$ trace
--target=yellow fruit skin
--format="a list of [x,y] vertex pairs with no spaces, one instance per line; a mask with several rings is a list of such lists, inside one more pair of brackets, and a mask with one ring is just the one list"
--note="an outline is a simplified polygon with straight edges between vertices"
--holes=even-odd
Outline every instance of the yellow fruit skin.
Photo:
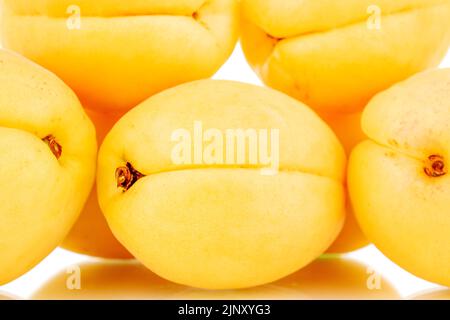
[[[360,142],[366,139],[366,137],[362,131],[361,126],[361,113],[353,113],[355,114],[341,115],[327,115],[321,116],[325,121],[333,130],[342,143],[347,155],[349,155],[354,147]],[[346,253],[360,249],[370,244],[361,230],[356,220],[352,206],[348,195],[348,191],[346,191],[347,195],[346,208],[346,221],[342,230],[339,236],[327,252],[339,254]]]
[[[67,234],[80,213],[94,182],[96,155],[96,141],[94,128],[75,95],[64,83],[51,73],[29,61],[6,51],[0,51],[0,145],[0,173],[2,177],[0,184],[1,191],[0,199],[0,284],[7,283],[28,271],[58,246]],[[43,139],[52,134],[62,149],[59,160]]]
[[[305,266],[325,251],[338,235],[343,223],[344,198],[342,181],[345,164],[345,154],[337,138],[319,117],[301,103],[273,90],[228,81],[198,81],[166,91],[148,100],[125,115],[113,128],[104,141],[99,153],[98,190],[100,205],[115,236],[135,257],[160,276],[180,284],[209,289],[225,289],[251,287],[277,280]],[[222,132],[230,128],[280,129],[280,172],[273,176],[262,176],[259,165],[177,165],[172,162],[171,154],[174,144],[170,142],[171,133],[180,128],[192,128],[194,121],[201,121],[205,128],[215,128]],[[118,187],[114,172],[128,162],[145,176],[125,192]]]
[[305,268],[291,275],[272,284],[242,290],[212,291],[190,288],[172,283],[157,276],[138,263],[124,262],[104,262],[88,263],[81,265],[79,271],[82,276],[81,284],[83,290],[72,290],[67,287],[67,278],[75,275],[75,273],[68,274],[66,269],[62,271],[43,285],[31,298],[35,300],[42,300],[57,299],[61,300],[136,299],[148,300],[152,299],[211,300],[226,300],[307,299],[398,299],[399,295],[388,281],[381,277],[379,282],[380,287],[374,290],[369,287],[370,281],[367,267],[352,260],[340,259],[318,259]]
[[416,73],[439,64],[447,51],[450,41],[450,0],[383,0],[376,3],[381,12],[380,29],[369,27],[373,15],[369,14],[368,9],[375,4],[370,0],[332,0],[322,1],[308,0],[304,1],[284,0],[282,6],[278,0],[242,0],[242,14],[243,18],[241,42],[248,61],[260,77],[267,85],[291,95],[322,113],[353,113],[361,110],[375,94]]
[[[81,214],[71,231],[62,244],[63,248],[79,253],[97,257],[113,259],[133,259],[132,255],[118,242],[112,233],[98,204],[97,190],[96,186],[94,186]],[[114,114],[106,114],[93,111],[86,109],[88,115],[96,127],[97,137],[98,142],[101,143],[108,132],[120,118],[120,115]]]
[[[364,111],[362,122],[363,130],[369,138],[356,147],[352,153],[349,165],[348,179],[351,198],[357,218],[365,234],[380,250],[395,262],[408,271],[427,280],[449,286],[450,282],[450,178],[449,167],[450,147],[450,69],[442,69],[418,75],[376,96]],[[431,171],[432,163],[429,156],[439,156],[442,160],[443,169],[436,165],[434,172],[426,173],[426,168]]]
[[[2,23],[3,45],[26,56],[60,76],[77,94],[84,105],[91,106],[104,111],[125,111],[157,92],[184,82],[211,77],[226,60],[231,53],[237,40],[238,32],[238,8],[235,0],[184,0],[176,1],[144,0],[118,1],[100,0],[102,1],[40,0],[31,2],[20,0],[4,0],[4,9]],[[80,20],[70,11],[74,3],[80,15]],[[79,30],[72,25],[80,21]]]

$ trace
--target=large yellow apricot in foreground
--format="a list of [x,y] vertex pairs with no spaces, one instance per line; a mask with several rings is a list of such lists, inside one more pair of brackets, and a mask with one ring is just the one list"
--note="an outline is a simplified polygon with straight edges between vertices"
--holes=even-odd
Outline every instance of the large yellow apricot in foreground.
[[84,105],[92,106],[104,110],[127,110],[155,93],[181,83],[212,76],[226,60],[231,53],[237,40],[238,16],[236,0],[84,0],[3,0],[4,5],[3,22],[0,28],[3,32],[3,46],[17,51],[57,74],[77,93]]
[[95,175],[96,149],[95,130],[75,95],[64,83],[51,73],[23,58],[5,51],[0,51],[0,177],[0,222],[0,284],[7,283],[28,271],[58,246],[67,234],[77,218],[92,187]]
[[[77,221],[71,231],[62,244],[64,248],[78,253],[93,256],[114,259],[132,259],[131,255],[116,239],[113,235],[108,226],[104,216],[99,206],[96,187],[94,187]],[[120,118],[120,114],[105,114],[86,109],[88,115],[94,124],[96,129],[98,142],[101,143],[106,135],[112,127]]]
[[[333,130],[342,143],[347,155],[350,155],[351,151],[357,144],[366,139],[366,137],[362,131],[361,126],[361,112],[345,115],[323,115],[322,117],[325,121]],[[346,203],[346,221],[342,230],[339,236],[333,244],[327,251],[328,253],[337,254],[346,253],[357,250],[369,244],[367,239],[361,230],[356,220],[352,206],[348,196],[348,192],[346,187],[347,202]]]
[[242,0],[242,12],[243,18],[242,42],[243,48],[249,62],[266,84],[291,95],[322,113],[345,113],[361,111],[373,95],[410,76],[425,69],[438,65],[447,51],[450,41],[450,0],[302,0]]
[[376,96],[368,106],[363,115],[362,126],[369,139],[357,146],[351,155],[348,180],[351,198],[357,218],[363,230],[370,240],[385,254],[395,262],[410,272],[429,281],[450,286],[450,107],[450,69],[442,69],[418,75]]
[[106,137],[99,153],[98,190],[100,205],[115,236],[135,257],[157,274],[174,282],[196,287],[212,289],[244,288],[264,284],[281,278],[305,266],[324,252],[335,239],[342,227],[344,202],[343,179],[345,156],[343,149],[333,132],[311,110],[295,100],[273,90],[234,82],[208,80],[185,84],[157,95],[132,110],[117,123]]

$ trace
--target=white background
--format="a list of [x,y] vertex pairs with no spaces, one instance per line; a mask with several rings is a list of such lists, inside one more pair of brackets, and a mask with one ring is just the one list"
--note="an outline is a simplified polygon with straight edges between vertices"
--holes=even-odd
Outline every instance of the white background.
[[[93,263],[101,263],[99,260],[80,255],[74,254],[61,249],[56,249],[53,253],[27,274],[11,283],[0,288],[0,294],[12,295],[17,298],[28,299],[32,297],[33,293],[43,285],[56,274],[65,274],[67,269],[74,265],[79,265],[89,261]],[[386,258],[375,247],[372,246],[347,255],[346,258],[360,261],[366,266],[372,267],[378,272],[389,282],[393,285],[398,292],[400,298],[409,298],[418,294],[432,290],[448,290],[415,277],[400,268]],[[246,62],[239,45],[230,59],[214,77],[218,79],[223,79],[236,80],[256,84],[262,84],[250,68]],[[128,274],[121,274],[119,281],[114,281],[114,285],[106,286],[109,297],[123,297],[123,292],[124,288],[121,288],[120,283],[126,283]],[[450,67],[450,52],[449,52],[441,67]],[[445,291],[445,297],[450,298],[450,291]],[[337,292],[335,298],[343,298]],[[130,298],[134,294],[130,291]],[[346,289],[344,284],[342,290]]]

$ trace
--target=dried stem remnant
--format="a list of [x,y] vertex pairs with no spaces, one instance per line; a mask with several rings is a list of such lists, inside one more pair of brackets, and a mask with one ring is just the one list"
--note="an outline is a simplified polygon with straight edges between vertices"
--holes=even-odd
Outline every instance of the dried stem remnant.
[[53,135],[49,135],[42,139],[48,145],[50,149],[57,159],[58,159],[61,157],[62,153],[62,146],[57,142],[55,137]]
[[445,166],[444,158],[441,156],[437,155],[433,155],[428,158],[429,162],[429,166],[425,167],[424,170],[426,174],[430,177],[441,177],[447,174],[447,169]]
[[145,176],[145,175],[136,170],[129,162],[124,166],[120,167],[116,169],[115,176],[116,174],[117,188],[121,188],[125,191],[129,190],[138,180]]

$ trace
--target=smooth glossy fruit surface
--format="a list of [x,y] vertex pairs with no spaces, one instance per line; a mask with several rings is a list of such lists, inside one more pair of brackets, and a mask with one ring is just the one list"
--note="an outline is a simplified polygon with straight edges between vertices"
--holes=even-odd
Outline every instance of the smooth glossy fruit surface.
[[[325,251],[337,236],[342,226],[344,201],[343,180],[345,154],[337,138],[321,119],[308,108],[295,100],[273,90],[234,82],[205,80],[182,85],[153,97],[129,112],[116,124],[105,139],[99,153],[98,190],[100,204],[114,234],[127,249],[150,269],[163,277],[178,283],[202,288],[217,289],[243,288],[264,284],[281,278],[305,266]],[[278,130],[279,140],[271,139],[269,145],[278,146],[279,166],[278,171],[270,175],[265,174],[263,162],[222,162],[215,156],[226,154],[237,145],[222,144],[222,148],[216,146],[212,163],[206,157],[223,133],[237,129],[246,131],[260,130],[260,134]],[[173,157],[176,144],[171,139],[181,132],[194,137],[192,141],[195,157],[203,155],[198,153],[198,139],[194,124],[200,122],[206,134],[200,142],[204,149],[204,162],[177,163]],[[249,143],[242,155],[248,160],[254,146]]]
[[450,107],[450,69],[442,69],[420,74],[376,96],[370,103],[363,114],[362,127],[368,138],[354,149],[350,158],[348,182],[352,201],[356,216],[365,234],[382,252],[406,270],[426,280],[449,286],[450,282]]
[[[97,189],[95,185],[81,213],[71,231],[62,244],[63,248],[79,253],[92,256],[113,259],[130,259],[134,257],[118,242],[112,233],[98,204]],[[97,139],[100,145],[106,135],[116,122],[120,119],[120,115],[114,114],[106,114],[93,111],[86,109],[88,115],[96,127]]]
[[107,111],[126,111],[155,93],[184,82],[211,77],[226,60],[231,53],[237,40],[238,30],[238,15],[237,4],[235,0],[82,0],[4,0],[3,21],[1,28],[3,35],[3,45],[24,55],[57,74],[76,92],[84,105]]
[[321,0],[242,0],[242,46],[249,62],[260,77],[267,85],[293,96],[321,113],[345,113],[361,111],[367,103],[375,94],[416,73],[431,67],[437,66],[446,53],[450,42],[450,0]]
[[96,157],[97,150],[94,127],[82,108],[75,94],[57,77],[44,69],[25,59],[6,51],[0,51],[0,177],[0,187],[2,191],[0,197],[0,284],[6,283],[20,276],[32,268],[60,244],[76,220],[86,200],[94,182]]

